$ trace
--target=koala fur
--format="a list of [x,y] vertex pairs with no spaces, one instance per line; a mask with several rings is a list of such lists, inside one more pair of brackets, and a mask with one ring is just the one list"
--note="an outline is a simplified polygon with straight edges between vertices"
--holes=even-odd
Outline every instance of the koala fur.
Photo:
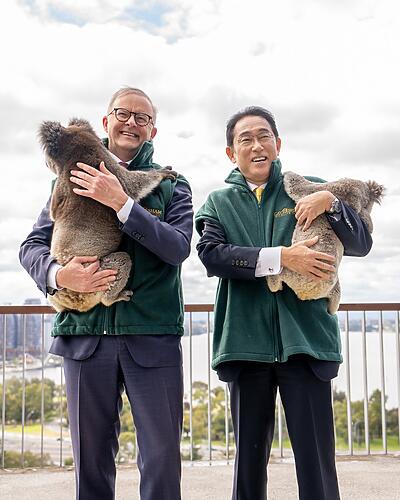
[[[315,236],[319,237],[318,242],[311,249],[326,253],[334,256],[336,260],[335,265],[336,271],[328,280],[314,281],[310,278],[285,268],[279,275],[267,276],[267,282],[272,293],[282,289],[285,282],[296,294],[299,299],[304,300],[318,299],[324,297],[328,298],[328,310],[330,314],[336,313],[340,302],[340,286],[338,278],[338,268],[343,255],[343,246],[331,227],[325,215],[321,213],[305,232],[297,222],[292,239],[292,244],[309,239]],[[380,203],[385,188],[373,181],[364,182],[359,180],[344,178],[334,182],[320,183],[314,183],[297,174],[288,171],[284,175],[284,187],[286,192],[296,203],[302,198],[315,192],[325,190],[329,191],[356,211],[367,227],[368,231],[372,234],[373,226],[370,214],[374,203]]]
[[70,180],[70,171],[76,167],[78,160],[97,168],[102,160],[107,168],[118,178],[125,192],[137,202],[151,192],[165,178],[175,180],[176,173],[167,168],[144,171],[129,171],[117,163],[87,121],[73,118],[65,128],[60,123],[48,121],[42,123],[39,129],[39,139],[46,155],[47,165],[57,176],[51,198],[50,215],[54,223],[50,252],[60,265],[65,265],[75,256],[99,256],[101,265],[100,269],[117,269],[118,273],[114,282],[110,284],[108,292],[79,293],[66,289],[58,291],[48,298],[57,311],[76,310],[81,312],[89,310],[100,302],[107,306],[119,301],[129,301],[134,292],[124,289],[128,280],[132,263],[128,254],[124,252],[116,252],[122,239],[122,233],[118,226],[118,219],[114,210],[88,197],[79,196],[72,191],[75,186]]

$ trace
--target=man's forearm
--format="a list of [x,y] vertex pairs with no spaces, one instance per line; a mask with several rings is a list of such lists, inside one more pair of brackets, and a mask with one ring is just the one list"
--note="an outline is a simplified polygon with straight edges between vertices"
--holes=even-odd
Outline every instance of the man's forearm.
[[193,211],[190,189],[177,186],[169,206],[166,210],[164,222],[158,219],[137,203],[134,203],[130,214],[122,229],[128,235],[156,255],[165,262],[172,265],[179,265],[187,258],[190,253],[190,245],[193,227]]
[[245,247],[233,245],[227,243],[225,233],[221,225],[206,221],[204,227],[203,232],[197,247],[198,254],[200,259],[206,268],[208,276],[216,276],[220,278],[232,279],[254,280],[261,247]]

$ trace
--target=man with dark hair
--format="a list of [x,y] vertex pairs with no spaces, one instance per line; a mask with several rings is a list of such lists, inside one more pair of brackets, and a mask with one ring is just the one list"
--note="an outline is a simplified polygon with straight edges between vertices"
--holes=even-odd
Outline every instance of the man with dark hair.
[[[90,197],[114,210],[124,236],[120,248],[131,256],[134,265],[126,287],[134,291],[130,302],[117,302],[108,308],[101,304],[84,313],[68,311],[57,314],[52,333],[55,338],[49,352],[65,357],[64,362],[69,418],[76,474],[76,498],[80,500],[113,500],[115,496],[115,459],[118,449],[122,391],[126,391],[131,407],[136,429],[141,500],[179,500],[181,470],[180,449],[183,409],[183,388],[180,337],[183,333],[184,316],[180,272],[182,263],[190,253],[193,215],[190,186],[181,175],[175,182],[165,180],[139,204],[125,193],[117,178],[102,165],[99,170],[81,163],[71,172],[75,195]],[[98,256],[76,256],[63,267],[56,263],[50,252],[53,224],[50,219],[48,202],[31,232],[21,246],[20,261],[45,295],[64,288],[80,292],[95,292],[107,289],[115,274],[113,270],[100,271]],[[154,105],[148,96],[139,89],[128,87],[120,90],[113,95],[102,123],[108,138],[105,142],[112,155],[130,170],[142,170],[159,168],[153,161],[153,139],[156,134]]]
[[368,231],[356,213],[326,190],[304,197],[296,206],[284,191],[279,154],[281,143],[273,115],[261,107],[251,107],[237,113],[227,122],[227,157],[237,166],[226,179],[228,186],[211,193],[196,215],[196,227],[201,237],[197,247],[199,255],[209,274],[220,278],[216,299],[212,365],[217,371],[220,379],[229,383],[232,417],[237,448],[232,500],[265,500],[267,496],[267,468],[274,432],[276,392],[279,388],[295,458],[300,500],[338,500],[339,492],[335,464],[335,449],[330,380],[336,376],[341,359],[338,319],[328,313],[326,299],[301,301],[286,284],[281,292],[269,292],[265,276],[279,273],[284,267],[317,280],[324,280],[333,270],[334,257],[312,249],[317,237],[291,246],[292,234],[297,221],[308,227],[317,216],[324,213],[344,246],[346,255],[365,256],[373,245]]

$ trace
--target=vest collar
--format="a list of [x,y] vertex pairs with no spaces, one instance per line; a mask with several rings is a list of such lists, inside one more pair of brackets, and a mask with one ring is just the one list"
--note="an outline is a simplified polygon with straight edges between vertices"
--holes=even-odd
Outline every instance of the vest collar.
[[[148,168],[152,168],[152,159],[154,151],[153,141],[146,141],[142,143],[133,159],[129,163],[128,170],[132,170],[136,168],[144,169]],[[105,147],[108,149],[108,138],[103,138],[102,141]]]
[[[238,185],[244,187],[245,189],[250,190],[250,188],[246,180],[238,168],[234,168],[229,175],[225,180],[226,183],[231,184]],[[273,186],[280,179],[281,175],[281,171],[282,167],[279,159],[275,159],[271,164],[271,168],[270,175],[267,182],[267,187]]]

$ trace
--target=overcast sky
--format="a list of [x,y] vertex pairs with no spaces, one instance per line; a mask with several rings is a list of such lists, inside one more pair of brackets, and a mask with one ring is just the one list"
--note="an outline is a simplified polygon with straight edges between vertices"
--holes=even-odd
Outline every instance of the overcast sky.
[[[281,159],[284,169],[335,180],[341,177],[376,180],[387,188],[383,204],[373,208],[374,247],[366,259],[345,258],[341,266],[342,300],[348,302],[399,301],[400,281],[400,119],[399,49],[400,45],[399,6],[396,0],[263,0],[200,0],[122,0],[115,2],[108,0],[4,0],[0,20],[1,68],[0,104],[0,154],[2,177],[0,188],[0,303],[21,304],[25,298],[42,296],[18,262],[18,247],[30,230],[49,194],[52,175],[46,168],[37,139],[37,130],[41,121],[50,119],[66,123],[71,116],[87,118],[102,136],[101,120],[111,94],[120,87],[127,85],[143,88],[159,108],[158,134],[155,140],[155,162],[170,165],[187,177],[193,187],[195,209],[200,207],[209,191],[223,186],[231,165],[225,155],[224,128],[229,116],[245,105],[261,105],[274,111],[282,141]],[[194,238],[192,255],[183,265],[185,298],[188,303],[213,301],[216,279],[208,279],[195,253]]]

